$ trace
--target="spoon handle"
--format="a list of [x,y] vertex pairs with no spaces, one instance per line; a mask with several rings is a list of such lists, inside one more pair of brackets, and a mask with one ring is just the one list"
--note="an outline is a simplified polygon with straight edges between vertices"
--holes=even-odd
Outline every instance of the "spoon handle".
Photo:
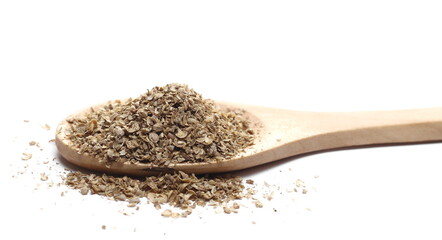
[[[305,147],[304,151],[314,151],[328,149],[379,144],[410,143],[438,141],[442,141],[442,108],[431,108],[427,109],[400,110],[390,111],[360,112],[336,113],[309,113],[316,114],[317,121],[313,121],[304,126],[310,129],[310,134],[302,143]],[[295,140],[292,144],[296,144]]]

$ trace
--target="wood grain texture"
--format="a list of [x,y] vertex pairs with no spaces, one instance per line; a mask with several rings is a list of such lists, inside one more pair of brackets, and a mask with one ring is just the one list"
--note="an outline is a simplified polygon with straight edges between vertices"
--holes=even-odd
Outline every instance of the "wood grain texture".
[[[442,108],[387,111],[355,112],[317,112],[295,111],[229,103],[218,102],[220,106],[227,108],[237,108],[246,110],[246,114],[253,123],[258,134],[255,144],[244,152],[233,158],[216,162],[194,163],[186,163],[170,165],[166,168],[153,166],[146,164],[125,164],[117,163],[107,166],[101,161],[88,155],[78,153],[66,138],[65,129],[69,128],[69,123],[65,121],[61,122],[57,129],[56,138],[56,145],[61,155],[68,161],[76,165],[89,169],[101,172],[142,176],[156,174],[160,172],[178,170],[196,174],[207,173],[224,172],[243,169],[275,161],[292,156],[324,150],[371,145],[380,144],[392,144],[442,141]],[[73,115],[77,116],[87,113],[88,109]],[[103,105],[98,105],[93,108],[98,108]]]

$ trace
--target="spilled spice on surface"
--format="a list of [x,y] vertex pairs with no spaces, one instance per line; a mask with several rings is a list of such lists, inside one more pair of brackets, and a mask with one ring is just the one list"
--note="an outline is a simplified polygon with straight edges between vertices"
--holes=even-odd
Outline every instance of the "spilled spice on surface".
[[[84,195],[89,193],[109,197],[117,201],[126,201],[133,207],[140,202],[140,198],[147,198],[148,201],[158,208],[165,204],[185,211],[177,215],[170,210],[163,211],[162,215],[166,217],[185,217],[191,213],[196,206],[205,206],[209,204],[212,206],[220,206],[234,200],[238,200],[250,196],[251,193],[246,191],[241,177],[232,177],[210,176],[197,177],[193,174],[187,174],[183,172],[168,173],[158,176],[150,176],[143,179],[132,178],[127,176],[121,177],[110,176],[105,174],[100,175],[78,172],[72,172],[67,174],[65,180],[65,184],[80,191]],[[236,211],[240,206],[234,203],[231,208]]]

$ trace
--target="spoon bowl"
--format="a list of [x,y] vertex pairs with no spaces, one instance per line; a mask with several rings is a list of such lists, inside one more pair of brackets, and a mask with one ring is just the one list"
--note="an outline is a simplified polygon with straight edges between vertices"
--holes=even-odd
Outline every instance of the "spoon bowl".
[[[88,154],[80,154],[66,136],[66,132],[70,127],[70,123],[64,119],[57,128],[56,135],[56,145],[60,154],[69,162],[84,168],[105,173],[139,176],[156,175],[162,172],[179,171],[198,174],[225,172],[244,169],[260,165],[293,156],[324,150],[380,144],[392,144],[442,141],[442,108],[436,108],[384,111],[354,112],[318,112],[296,111],[255,106],[233,103],[216,102],[221,108],[236,109],[241,109],[245,111],[245,117],[250,120],[254,129],[257,134],[254,145],[246,149],[235,157],[218,161],[191,163],[181,163],[171,164],[166,167],[142,163],[107,163]],[[100,109],[105,104],[100,104],[76,113],[68,118],[81,117],[94,110]]]

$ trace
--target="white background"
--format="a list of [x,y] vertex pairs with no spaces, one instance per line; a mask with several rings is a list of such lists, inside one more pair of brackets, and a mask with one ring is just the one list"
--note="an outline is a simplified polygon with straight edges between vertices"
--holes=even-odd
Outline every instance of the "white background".
[[[143,205],[139,212],[98,196],[81,196],[78,192],[60,187],[49,187],[39,180],[41,171],[48,173],[50,181],[59,182],[63,167],[51,160],[56,154],[54,145],[46,142],[53,137],[55,127],[64,117],[84,107],[112,99],[136,97],[147,89],[173,82],[186,83],[207,98],[298,110],[321,111],[353,111],[398,109],[442,106],[440,83],[442,79],[442,4],[438,1],[239,1],[6,1],[0,1],[0,44],[1,150],[0,173],[2,194],[0,201],[1,234],[14,238],[45,236],[50,239],[83,236],[147,238],[222,238],[240,236],[249,239],[267,237],[287,239],[397,239],[401,238],[440,239],[442,218],[442,143],[341,150],[293,158],[236,174],[255,180],[264,208],[258,209],[246,201],[238,214],[220,214],[211,209],[198,209],[186,219],[165,219],[151,205]],[[297,178],[304,180],[310,191],[304,195],[290,192]],[[272,185],[275,195],[273,201],[263,200],[264,181]],[[34,157],[26,162],[20,160],[21,152],[34,152]],[[30,147],[27,143],[32,140],[40,142],[44,150]],[[39,127],[46,123],[52,126],[51,132]],[[46,158],[52,161],[47,164],[42,163]]]

